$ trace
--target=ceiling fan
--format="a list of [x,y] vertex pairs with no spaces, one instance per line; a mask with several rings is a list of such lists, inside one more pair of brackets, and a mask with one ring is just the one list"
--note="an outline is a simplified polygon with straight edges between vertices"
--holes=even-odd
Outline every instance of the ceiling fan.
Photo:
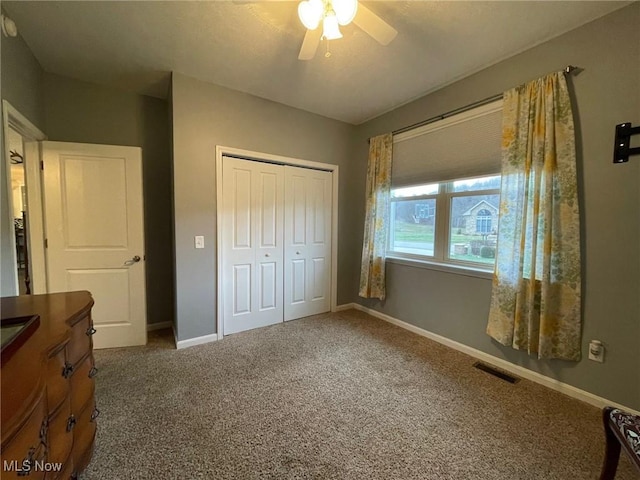
[[345,26],[352,22],[381,44],[386,46],[396,37],[397,31],[377,15],[356,0],[302,0],[298,7],[298,15],[302,23],[307,29],[298,57],[299,60],[310,60],[314,57],[321,39],[333,40],[343,38],[338,26]]

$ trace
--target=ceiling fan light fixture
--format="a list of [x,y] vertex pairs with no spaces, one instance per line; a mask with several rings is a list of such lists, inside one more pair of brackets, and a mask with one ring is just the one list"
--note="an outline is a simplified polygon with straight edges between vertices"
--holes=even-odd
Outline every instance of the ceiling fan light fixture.
[[3,14],[1,16],[1,28],[2,32],[5,37],[16,37],[18,32],[17,27],[14,21],[8,17]]
[[323,24],[323,37],[328,40],[333,40],[342,38],[343,36],[340,31],[337,17],[334,12],[330,12],[324,17]]
[[302,0],[298,7],[298,15],[303,25],[310,30],[315,30],[318,26],[323,17],[324,11],[324,7],[323,0]]
[[331,4],[336,15],[338,23],[343,26],[347,25],[353,21],[357,12],[358,4],[357,0],[332,0]]

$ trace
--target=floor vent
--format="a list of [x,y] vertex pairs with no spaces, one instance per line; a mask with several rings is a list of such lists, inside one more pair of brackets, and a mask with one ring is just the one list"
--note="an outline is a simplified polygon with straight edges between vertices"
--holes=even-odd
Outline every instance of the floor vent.
[[473,366],[478,369],[490,374],[503,380],[513,384],[517,383],[520,379],[516,377],[512,376],[489,365],[480,362],[476,362]]

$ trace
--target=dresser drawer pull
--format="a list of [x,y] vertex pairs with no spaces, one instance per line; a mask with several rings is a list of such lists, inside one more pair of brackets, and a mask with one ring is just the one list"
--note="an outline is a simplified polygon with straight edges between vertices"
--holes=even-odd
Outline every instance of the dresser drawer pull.
[[86,333],[89,337],[90,336],[94,335],[97,331],[93,326],[91,326],[87,329]]
[[71,432],[75,426],[77,422],[77,420],[73,414],[69,417],[69,418],[67,422],[67,432]]
[[34,447],[31,447],[28,452],[27,456],[22,462],[19,466],[20,470],[17,471],[17,476],[21,477],[25,476],[29,476],[35,464],[34,457],[36,450]]
[[92,421],[92,422],[96,420],[100,414],[100,410],[99,410],[96,408],[95,407],[93,412],[92,412],[90,420]]
[[94,365],[89,372],[88,376],[90,377],[88,378],[92,378],[96,376],[98,372],[98,370]]
[[73,374],[74,370],[74,366],[71,364],[67,362],[65,362],[65,364],[62,370],[62,375],[64,378],[68,378]]
[[40,434],[40,441],[42,444],[46,446],[47,444],[48,425],[48,421],[45,417],[41,425]]

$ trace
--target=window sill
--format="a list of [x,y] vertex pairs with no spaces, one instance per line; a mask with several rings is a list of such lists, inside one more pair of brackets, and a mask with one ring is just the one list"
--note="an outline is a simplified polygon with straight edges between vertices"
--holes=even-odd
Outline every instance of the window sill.
[[436,261],[400,257],[389,253],[385,259],[390,263],[412,267],[433,270],[462,275],[491,280],[493,277],[493,273],[494,272],[468,266],[441,263]]

